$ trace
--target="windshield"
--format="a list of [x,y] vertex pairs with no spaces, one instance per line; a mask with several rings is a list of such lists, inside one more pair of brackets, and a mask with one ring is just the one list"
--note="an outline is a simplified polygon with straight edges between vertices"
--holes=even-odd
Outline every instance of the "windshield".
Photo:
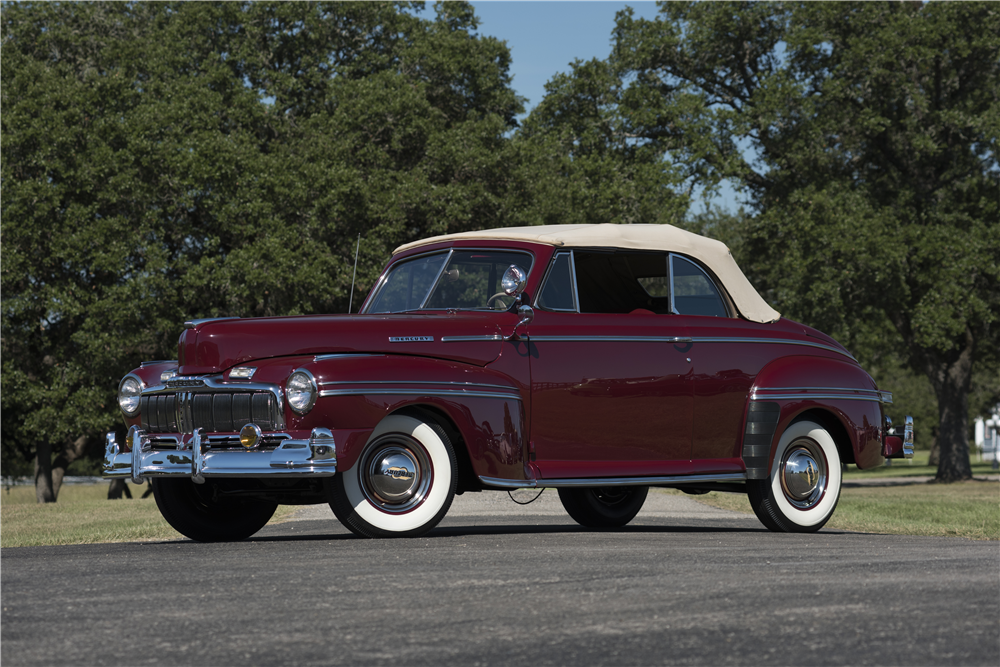
[[527,273],[532,265],[532,255],[515,251],[454,250],[449,252],[427,255],[395,264],[389,271],[365,312],[370,313],[389,313],[420,309],[507,309],[514,299],[505,295],[500,285],[502,276],[509,266],[517,265]]

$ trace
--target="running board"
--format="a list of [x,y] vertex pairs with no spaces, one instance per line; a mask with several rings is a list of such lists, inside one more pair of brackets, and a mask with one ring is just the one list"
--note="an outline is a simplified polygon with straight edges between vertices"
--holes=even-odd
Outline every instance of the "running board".
[[486,486],[499,489],[538,488],[595,487],[622,486],[673,486],[671,485],[723,482],[745,482],[746,477],[745,473],[727,473],[725,474],[690,475],[647,477],[588,478],[562,479],[512,480],[479,476],[480,482]]

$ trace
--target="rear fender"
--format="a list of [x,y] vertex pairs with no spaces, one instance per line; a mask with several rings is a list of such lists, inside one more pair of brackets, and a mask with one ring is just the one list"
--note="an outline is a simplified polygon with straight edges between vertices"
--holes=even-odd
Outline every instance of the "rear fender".
[[766,366],[758,375],[749,396],[744,431],[743,455],[748,479],[766,479],[771,468],[775,441],[793,422],[804,420],[812,420],[824,426],[836,443],[843,463],[854,463],[860,468],[870,468],[883,464],[884,414],[877,387],[871,377],[857,364],[849,361],[817,356],[783,357]]

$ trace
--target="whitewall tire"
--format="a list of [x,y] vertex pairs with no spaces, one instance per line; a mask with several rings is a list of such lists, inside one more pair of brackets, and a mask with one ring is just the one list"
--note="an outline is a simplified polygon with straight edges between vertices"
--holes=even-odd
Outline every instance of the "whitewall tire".
[[790,425],[782,434],[775,450],[768,480],[748,480],[747,484],[750,503],[761,522],[771,530],[781,532],[814,532],[827,523],[839,502],[842,480],[842,463],[836,444],[828,432],[819,424],[809,421],[800,421]]
[[452,445],[444,430],[437,424],[405,415],[390,415],[376,427],[353,467],[336,475],[327,482],[330,505],[337,517],[349,530],[362,537],[412,537],[424,534],[437,525],[447,512],[453,500],[457,479],[456,459]]

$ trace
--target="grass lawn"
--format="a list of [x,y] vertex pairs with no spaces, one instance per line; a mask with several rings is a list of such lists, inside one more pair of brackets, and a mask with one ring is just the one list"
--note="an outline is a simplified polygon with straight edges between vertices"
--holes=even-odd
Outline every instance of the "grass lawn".
[[[0,490],[0,546],[5,547],[182,539],[180,535],[163,520],[152,497],[140,499],[146,487],[130,486],[133,500],[107,501],[107,483],[83,485],[65,485],[56,504],[37,505],[32,486],[20,486]],[[1000,540],[1000,481],[970,481],[946,485],[917,482],[909,484],[844,488],[838,507],[827,527],[834,529],[878,533],[960,537],[981,540]],[[752,514],[746,495],[714,493],[691,497],[712,506]],[[297,508],[280,505],[271,523],[279,523]],[[859,476],[875,477],[868,472],[853,472],[844,477],[848,483]]]
[[[930,452],[926,450],[914,452],[914,459],[891,459],[891,466],[880,466],[875,468],[860,470],[851,463],[844,475],[845,480],[881,477],[935,476],[937,471],[936,467],[927,466],[927,462]],[[972,455],[971,460],[973,477],[1000,474],[1000,470],[993,470],[991,462],[979,462],[979,455]]]
[[[960,537],[979,540],[1000,540],[1000,481],[973,481],[948,484],[936,484],[921,482],[889,486],[873,486],[844,488],[838,506],[826,527],[844,530],[876,533]],[[753,513],[746,495],[713,492],[702,496],[693,496],[696,500],[715,507],[748,513]]]
[[[63,485],[57,503],[38,505],[35,500],[34,486],[17,486],[0,490],[0,546],[5,547],[184,539],[161,516],[152,497],[140,498],[147,487],[129,484],[133,499],[107,501],[108,483]],[[297,508],[290,506],[280,506],[270,522],[279,522]]]

